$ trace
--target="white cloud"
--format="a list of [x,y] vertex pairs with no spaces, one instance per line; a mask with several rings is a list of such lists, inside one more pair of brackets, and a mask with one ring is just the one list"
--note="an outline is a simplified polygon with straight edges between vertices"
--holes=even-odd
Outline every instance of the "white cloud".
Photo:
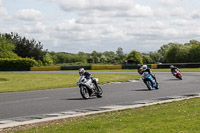
[[2,16],[7,15],[7,11],[3,4],[2,0],[0,0],[0,16],[2,15],[4,15]]
[[68,11],[75,10],[91,10],[95,9],[102,10],[106,10],[121,9],[125,9],[126,11],[127,7],[130,8],[133,3],[132,0],[114,0],[116,1],[108,0],[66,0],[68,1],[64,0],[55,0],[55,2],[58,2],[62,8],[63,9]]
[[192,13],[192,18],[199,19],[200,17],[200,10],[197,10]]
[[54,26],[54,29],[58,31],[80,31],[84,29],[82,29],[83,25],[75,22],[75,19],[70,19],[68,20],[64,20],[63,22],[59,23]]
[[193,25],[193,22],[189,21],[191,20],[183,19],[176,19],[172,21],[173,26],[174,25],[181,26],[189,26]]
[[19,19],[29,21],[41,21],[44,17],[44,16],[40,11],[33,9],[21,9],[23,10],[19,10],[16,14],[16,17]]
[[27,33],[44,33],[46,30],[46,26],[43,24],[39,22],[38,21],[35,25],[33,24],[28,24],[30,25],[26,24],[28,25],[23,25],[23,26],[22,30]]
[[168,10],[165,9],[167,8],[156,8],[158,9],[154,10],[154,17],[158,18],[159,19],[164,18],[168,18],[170,15]]
[[110,16],[127,17],[125,16],[138,17],[151,16],[153,11],[152,10],[150,6],[147,6],[133,3],[133,1],[131,0],[114,0],[116,1],[108,0],[66,0],[68,1],[62,0],[58,0],[56,1],[64,11],[71,12],[75,11],[76,12],[80,15],[92,15],[94,14],[98,16],[100,13],[101,15],[102,16],[106,16],[104,15]]
[[135,5],[130,9],[123,12],[124,11],[119,11],[118,14],[123,14],[120,16],[131,17],[145,17],[152,16],[153,15],[153,11],[152,11],[151,7],[138,4]]
[[182,0],[157,0],[161,5],[166,6],[176,6],[181,4],[182,2]]
[[178,7],[174,9],[173,9],[171,13],[172,16],[177,17],[183,17],[187,16],[187,14],[183,7]]
[[161,21],[154,21],[150,26],[150,28],[155,29],[164,29],[165,28],[165,24]]
[[135,7],[135,9],[133,9],[133,13],[135,10],[135,15],[145,16],[149,16],[153,15],[153,11],[152,11],[151,7],[147,6],[143,6],[143,5],[136,4]]

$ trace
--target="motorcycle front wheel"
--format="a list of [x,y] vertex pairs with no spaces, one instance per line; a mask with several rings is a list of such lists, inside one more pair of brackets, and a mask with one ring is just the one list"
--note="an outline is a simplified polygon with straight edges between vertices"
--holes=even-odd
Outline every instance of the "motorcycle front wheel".
[[182,76],[179,74],[178,73],[178,77],[181,81],[182,80]]
[[88,99],[90,97],[88,89],[86,86],[80,86],[80,91],[81,95],[84,99]]
[[148,90],[152,90],[152,84],[150,80],[146,80],[146,82],[145,83],[148,89]]

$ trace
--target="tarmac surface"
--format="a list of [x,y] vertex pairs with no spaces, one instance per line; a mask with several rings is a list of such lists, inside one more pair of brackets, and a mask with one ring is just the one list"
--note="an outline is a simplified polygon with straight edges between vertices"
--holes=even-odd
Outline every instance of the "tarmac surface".
[[[183,73],[183,80],[176,79],[171,73],[163,72],[158,72],[160,73],[155,73],[160,86],[160,90],[155,90],[149,91],[141,79],[139,80],[135,80],[131,82],[115,83],[100,85],[104,92],[104,96],[100,98],[93,97],[87,100],[82,99],[80,92],[78,87],[68,88],[64,88],[48,90],[34,91],[21,92],[3,93],[0,94],[0,128],[4,128],[14,126],[26,124],[32,122],[44,121],[54,119],[59,119],[65,117],[73,117],[81,115],[86,115],[88,114],[114,110],[153,104],[160,102],[171,101],[176,100],[180,100],[185,98],[198,97],[200,92],[199,82],[200,80],[200,72],[187,72]],[[118,73],[135,74],[137,73],[123,72],[115,72]],[[59,74],[71,74],[75,72],[68,73],[64,72]],[[58,74],[58,72],[51,72],[51,74]],[[38,72],[38,74],[42,74],[47,72]],[[96,73],[102,73],[101,71]]]

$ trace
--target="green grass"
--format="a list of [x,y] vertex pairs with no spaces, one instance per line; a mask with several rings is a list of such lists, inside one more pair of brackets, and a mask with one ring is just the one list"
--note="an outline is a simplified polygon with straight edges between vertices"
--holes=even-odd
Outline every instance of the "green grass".
[[2,78],[0,78],[0,82],[4,81],[8,81],[8,79]]
[[200,127],[199,125],[200,121],[200,98],[194,98],[192,99],[175,102],[160,104],[148,106],[132,109],[128,109],[120,111],[110,112],[95,115],[85,116],[73,119],[73,118],[69,119],[46,123],[42,125],[28,129],[24,130],[12,131],[15,133],[74,133],[200,133]]
[[[77,86],[76,83],[79,77],[79,75],[77,74],[0,74],[0,93],[7,92],[25,91],[38,90],[48,89],[63,88],[73,87]],[[104,83],[122,81],[126,81],[136,79],[138,79],[142,76],[137,75],[117,74],[93,74],[93,77],[99,78],[99,83]]]

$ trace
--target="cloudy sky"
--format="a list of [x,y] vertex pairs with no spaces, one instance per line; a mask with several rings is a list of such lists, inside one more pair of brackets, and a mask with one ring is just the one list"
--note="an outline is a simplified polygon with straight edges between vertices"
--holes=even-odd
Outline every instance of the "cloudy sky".
[[171,42],[184,43],[194,39],[200,41],[200,7],[199,9],[200,1],[198,0],[0,0],[0,33],[9,33],[14,32],[23,37],[24,36],[30,39],[34,38],[36,41],[40,41],[45,49],[49,51],[77,53],[80,51],[89,53],[95,50],[99,52],[110,51],[116,51],[118,47],[122,47],[124,52],[128,53],[133,50],[136,50],[142,52],[157,51],[163,44],[167,44]]

